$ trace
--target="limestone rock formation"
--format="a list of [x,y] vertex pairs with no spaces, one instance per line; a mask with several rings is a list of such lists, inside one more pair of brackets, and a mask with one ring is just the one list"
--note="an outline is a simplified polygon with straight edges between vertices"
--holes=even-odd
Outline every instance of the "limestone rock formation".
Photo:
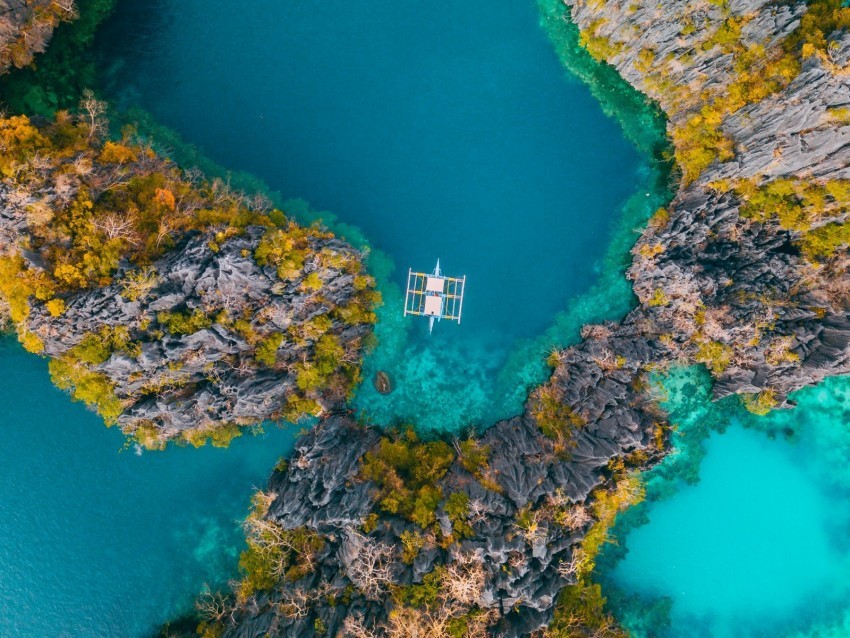
[[0,158],[0,296],[25,348],[49,357],[52,380],[148,447],[160,447],[178,436],[196,445],[209,438],[221,446],[239,433],[238,427],[284,417],[293,422],[304,416],[318,416],[341,405],[358,379],[363,338],[370,332],[376,298],[373,279],[363,272],[362,254],[319,226],[301,227],[263,200],[233,192],[222,181],[206,181],[195,171],[182,171],[137,141],[102,141],[99,104],[87,97],[84,117],[59,113],[55,122],[32,123],[25,116],[0,119],[0,138],[7,152]]

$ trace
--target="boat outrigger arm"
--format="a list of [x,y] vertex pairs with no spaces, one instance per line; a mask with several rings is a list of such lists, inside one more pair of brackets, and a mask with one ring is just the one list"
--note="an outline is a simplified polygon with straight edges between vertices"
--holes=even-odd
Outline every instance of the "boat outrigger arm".
[[429,335],[432,331],[435,321],[446,319],[460,322],[462,313],[463,298],[466,278],[445,277],[442,273],[439,260],[432,274],[416,272],[409,269],[408,280],[405,301],[404,316],[411,315],[429,317]]

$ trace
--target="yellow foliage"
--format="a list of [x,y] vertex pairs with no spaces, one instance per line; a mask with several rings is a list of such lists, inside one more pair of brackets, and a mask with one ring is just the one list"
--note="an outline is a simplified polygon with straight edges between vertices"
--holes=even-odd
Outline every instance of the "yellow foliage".
[[166,442],[162,439],[160,430],[151,422],[140,424],[133,433],[133,436],[140,445],[146,449],[151,450],[163,450],[166,446]]
[[189,430],[183,432],[182,435],[185,440],[195,447],[201,447],[211,442],[213,447],[224,448],[228,447],[231,441],[243,434],[242,430],[237,426],[232,424],[225,423],[210,428]]
[[61,389],[71,390],[73,399],[81,401],[93,408],[101,415],[107,425],[113,425],[123,410],[123,405],[114,392],[114,383],[102,374],[91,370],[81,363],[65,357],[61,357],[49,361],[49,370],[53,383]]
[[98,162],[109,164],[123,164],[137,161],[137,154],[134,149],[119,143],[106,140],[98,158]]
[[65,304],[63,299],[55,298],[48,301],[45,305],[49,313],[53,317],[59,317],[64,313],[65,309]]
[[663,289],[660,288],[655,290],[653,294],[647,302],[650,307],[654,307],[665,306],[669,304],[669,300]]
[[742,216],[763,222],[775,219],[781,227],[801,234],[797,240],[807,259],[814,261],[831,256],[837,248],[850,244],[850,226],[845,222],[822,223],[826,220],[841,218],[850,204],[850,180],[832,180],[821,183],[809,180],[778,179],[762,184],[753,179],[737,182],[735,192],[744,202],[741,211]]
[[30,309],[27,298],[33,293],[23,273],[24,266],[23,259],[19,256],[0,256],[0,290],[9,306],[12,321],[17,323],[24,321],[29,314]]
[[27,351],[37,354],[42,352],[44,349],[44,343],[36,334],[25,329],[18,329],[18,338],[20,342]]
[[49,142],[36,127],[32,125],[26,116],[13,116],[0,119],[0,148],[5,149],[0,155],[0,173],[8,177],[13,175],[13,165],[25,162],[36,153],[49,148]]
[[641,49],[634,63],[635,68],[640,71],[646,73],[651,67],[655,59],[655,53],[650,49]]
[[774,390],[767,389],[757,394],[746,394],[741,396],[742,402],[745,408],[750,412],[759,416],[763,416],[767,414],[779,404]]
[[317,272],[312,272],[306,277],[302,283],[304,289],[311,291],[317,291],[321,289],[323,284],[322,280]]
[[[304,361],[298,381],[306,391],[290,396],[282,412],[293,420],[322,413],[316,388],[335,398],[346,396],[359,379],[359,367],[347,359],[354,356],[328,331],[343,322],[362,323],[375,321],[374,307],[380,300],[373,279],[364,273],[358,253],[340,248],[317,250],[318,242],[332,236],[319,226],[301,227],[276,211],[269,215],[247,207],[243,195],[231,192],[223,181],[198,181],[149,149],[131,142],[130,133],[121,141],[103,141],[81,118],[59,110],[53,123],[35,125],[25,116],[0,117],[0,175],[14,187],[32,192],[61,186],[60,179],[78,187],[72,200],[36,201],[26,209],[27,229],[21,245],[37,252],[44,266],[31,266],[20,254],[0,256],[0,295],[26,349],[40,352],[44,343],[24,325],[32,307],[42,302],[51,317],[62,317],[69,294],[90,287],[115,284],[130,302],[151,294],[159,280],[151,265],[190,232],[204,231],[208,240],[219,248],[251,224],[269,229],[254,253],[256,262],[273,268],[285,284],[319,292],[326,269],[335,265],[354,278],[355,297],[342,309],[315,295],[325,314],[294,325],[287,332],[299,346],[313,347],[315,358]],[[130,356],[138,356],[141,344],[126,334],[100,332],[86,335],[63,356],[51,362],[51,373],[55,383],[100,412],[108,423],[117,421],[125,406],[112,381],[95,368],[119,348]],[[158,314],[154,324],[149,316],[133,328],[148,332],[145,338],[162,339],[166,332],[186,335],[211,326],[213,315],[227,329],[245,334],[260,362],[275,366],[277,350],[285,337],[254,328],[247,314],[230,318],[216,305],[207,313],[198,310]],[[224,426],[202,434],[216,445],[223,445],[240,432],[235,426]],[[161,435],[150,427],[137,432],[138,437],[157,447]],[[320,270],[305,274],[306,262]],[[114,281],[117,272],[124,273],[121,281]]]
[[695,357],[696,361],[705,364],[708,369],[715,375],[721,375],[728,367],[732,361],[732,349],[723,343],[706,339],[700,339],[697,344],[697,349]]
[[637,254],[646,259],[651,259],[664,252],[664,246],[660,243],[651,244],[645,243],[639,246],[637,250]]
[[161,205],[174,212],[176,205],[175,197],[172,191],[166,188],[157,188],[155,192],[155,201]]
[[71,264],[58,264],[54,271],[54,277],[63,285],[70,288],[80,287],[84,287],[87,283],[85,278],[82,274],[80,268]]
[[630,474],[624,476],[617,481],[612,491],[601,488],[594,490],[592,508],[596,520],[581,543],[579,558],[576,570],[576,574],[580,581],[589,576],[595,567],[595,560],[602,546],[610,540],[609,531],[613,525],[618,513],[643,501],[645,494],[644,488],[637,474]]

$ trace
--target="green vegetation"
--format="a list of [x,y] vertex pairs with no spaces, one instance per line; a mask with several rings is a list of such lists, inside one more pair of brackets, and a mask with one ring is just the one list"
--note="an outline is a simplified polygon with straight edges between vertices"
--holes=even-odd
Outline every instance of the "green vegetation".
[[563,400],[563,395],[561,389],[551,380],[550,382],[535,389],[530,396],[528,406],[529,413],[535,419],[543,434],[553,441],[556,453],[565,458],[569,458],[569,451],[575,446],[575,432],[586,424],[585,420],[571,409]]
[[437,566],[429,573],[423,576],[421,584],[414,584],[397,587],[393,593],[393,597],[398,604],[418,608],[433,606],[437,603],[444,577],[446,572],[445,567]]
[[49,365],[50,378],[56,386],[64,390],[71,390],[71,396],[76,400],[81,401],[98,412],[108,426],[115,424],[124,407],[120,399],[116,396],[114,383],[103,374],[89,370],[86,366],[70,357],[61,357],[50,360]]
[[[204,300],[203,308],[181,306],[121,328],[85,335],[79,345],[64,353],[52,367],[55,381],[102,414],[110,424],[142,394],[155,394],[190,387],[192,373],[181,374],[185,361],[173,361],[127,396],[115,397],[115,386],[98,368],[117,350],[132,358],[139,356],[144,343],[195,333],[216,324],[244,338],[254,349],[253,357],[241,355],[223,363],[246,371],[258,365],[291,372],[277,363],[278,351],[285,341],[308,353],[293,366],[298,388],[280,408],[280,416],[292,421],[321,413],[324,405],[345,400],[360,379],[360,339],[341,343],[338,335],[346,325],[374,322],[374,307],[381,300],[357,253],[325,245],[332,235],[318,225],[299,226],[285,215],[229,189],[221,180],[206,181],[195,172],[184,172],[139,140],[131,127],[125,127],[119,140],[106,139],[107,125],[103,118],[104,105],[87,93],[77,115],[58,110],[53,122],[33,124],[26,116],[0,117],[0,177],[10,189],[35,201],[21,212],[27,225],[18,245],[37,253],[45,267],[33,267],[18,254],[0,255],[0,294],[23,345],[32,352],[42,352],[50,326],[31,331],[27,322],[33,307],[41,306],[60,327],[69,299],[84,290],[116,284],[127,301],[149,300],[161,281],[153,263],[191,234],[204,233],[209,249],[216,253],[232,239],[242,236],[250,225],[267,229],[254,252],[243,250],[242,258],[254,258],[259,265],[275,268],[280,288],[291,286],[310,301],[312,317],[305,322],[293,321],[285,334],[273,330],[267,315],[250,308],[229,310],[224,301]],[[341,308],[322,296],[324,280],[341,272],[356,279],[355,292]],[[191,435],[188,442],[209,441],[218,446],[235,436],[234,425],[219,423]],[[158,448],[161,440],[147,431],[152,424],[128,424],[128,434],[141,430],[142,438]],[[45,192],[63,194],[51,201],[38,199]],[[213,364],[205,381],[218,382]],[[187,360],[199,353],[186,352]]]
[[202,311],[196,309],[190,312],[186,311],[170,312],[162,311],[157,314],[157,321],[161,325],[170,333],[174,335],[194,334],[196,332],[208,328],[212,325],[212,320]]
[[721,132],[720,127],[724,119],[749,104],[756,103],[784,89],[800,72],[802,59],[816,54],[829,66],[829,45],[826,36],[836,30],[850,27],[850,10],[838,0],[814,0],[810,2],[798,28],[779,45],[768,50],[760,44],[744,45],[740,40],[740,18],[730,17],[707,44],[711,46],[718,45],[726,52],[734,55],[732,81],[727,85],[718,87],[700,96],[705,105],[682,125],[672,130],[677,162],[682,169],[685,183],[693,182],[714,160],[726,161],[734,155],[731,141]]
[[255,357],[257,361],[269,367],[273,367],[276,363],[277,357],[277,352],[284,340],[284,335],[280,333],[272,333],[258,344],[255,351]]
[[801,243],[805,255],[812,261],[819,261],[830,257],[840,248],[846,248],[850,243],[850,223],[845,222],[841,223],[829,223],[806,234]]
[[470,438],[465,440],[459,441],[455,444],[458,454],[458,459],[463,468],[472,475],[486,489],[499,493],[503,492],[503,488],[497,481],[494,474],[489,465],[490,448],[482,444],[479,439]]
[[150,422],[146,422],[138,425],[133,433],[133,437],[139,445],[148,450],[161,450],[165,449],[167,441],[161,436],[161,430],[154,424]]
[[494,617],[493,611],[479,606],[484,587],[484,573],[480,560],[468,554],[457,553],[451,563],[437,566],[429,573],[423,576],[421,583],[391,588],[393,607],[389,613],[389,621],[382,629],[384,634],[392,638],[406,638],[410,636],[432,636],[458,638],[483,638],[489,634],[487,627]]
[[[31,63],[35,53],[44,48],[45,44],[44,38],[40,34],[41,29],[55,29],[61,21],[71,20],[75,17],[72,9],[58,2],[54,2],[46,5],[29,9],[25,4],[23,10],[29,13],[28,19],[21,24],[16,39],[10,42],[6,42],[0,52],[0,74],[5,73],[9,67],[23,68]],[[15,33],[15,27],[6,23],[5,15],[0,14],[0,29],[5,33]],[[12,12],[11,8],[3,13]]]
[[668,305],[670,303],[669,299],[663,289],[659,288],[654,291],[652,296],[648,299],[647,304],[651,307],[659,307]]
[[[687,113],[671,131],[676,161],[686,185],[696,180],[709,165],[716,161],[724,162],[734,158],[734,144],[721,129],[724,120],[747,105],[756,103],[783,90],[799,74],[803,58],[818,56],[827,67],[836,69],[830,57],[836,44],[831,44],[827,38],[830,33],[850,26],[850,9],[837,0],[816,0],[810,2],[798,28],[782,42],[769,48],[759,44],[746,44],[742,37],[742,29],[754,15],[733,15],[727,3],[716,3],[725,18],[715,29],[696,41],[697,51],[706,52],[715,50],[731,56],[730,78],[727,82],[709,85],[702,89],[678,84],[674,80],[677,64],[689,66],[694,56],[693,52],[681,55],[678,59],[671,54],[660,60],[649,50],[636,52],[635,68],[643,74],[647,92],[663,103],[670,114]],[[581,33],[579,42],[596,59],[609,62],[629,43],[598,35],[605,19],[598,19],[589,23]],[[687,23],[681,34],[689,37],[696,29]],[[616,33],[617,38],[623,39],[624,33]]]
[[457,540],[473,536],[474,532],[468,520],[469,514],[469,498],[467,494],[463,492],[457,492],[449,495],[444,505],[445,512],[452,524],[453,536]]
[[[112,283],[119,261],[125,259],[143,268],[166,251],[183,233],[225,223],[235,233],[249,225],[272,225],[269,216],[245,208],[240,195],[226,192],[218,182],[196,184],[179,169],[133,141],[131,131],[119,142],[102,141],[103,127],[100,117],[103,107],[91,97],[82,104],[83,116],[75,117],[63,111],[58,112],[52,124],[37,128],[24,116],[0,119],[0,142],[7,150],[0,161],[0,175],[17,188],[34,194],[63,183],[65,188],[77,186],[77,192],[66,205],[33,207],[27,219],[30,240],[47,264],[46,280],[37,282],[42,299],[46,300],[56,294]],[[144,270],[130,278],[125,288],[130,297],[142,293],[151,280],[151,271]],[[22,278],[35,277],[24,272]]]
[[302,227],[292,224],[292,228],[288,228],[287,231],[278,228],[269,230],[257,246],[254,255],[255,261],[261,266],[271,266],[275,268],[279,278],[283,280],[291,280],[299,276],[310,251],[306,232]]
[[699,338],[697,341],[697,348],[695,356],[695,360],[706,365],[706,366],[715,376],[721,374],[728,368],[732,361],[733,351],[731,347],[723,343],[705,338]]
[[[829,220],[842,217],[850,206],[850,180],[832,180],[820,182],[809,180],[777,179],[763,183],[752,179],[737,181],[732,187],[745,204],[741,208],[741,216],[761,222],[775,220],[783,228],[798,233],[797,242],[806,258],[812,261],[818,261],[829,258],[837,249],[850,245],[850,223]],[[725,185],[716,185],[719,189]]]
[[770,388],[756,394],[749,394],[741,395],[742,404],[749,412],[758,416],[764,416],[774,409],[778,404],[775,391]]
[[811,229],[813,225],[826,218],[844,213],[850,204],[850,180],[833,180],[822,183],[788,179],[777,179],[761,184],[754,179],[738,181],[734,186],[734,191],[744,202],[740,213],[745,217],[760,221],[776,219],[783,228],[803,233]]
[[734,156],[733,142],[720,130],[724,119],[747,105],[759,102],[785,88],[800,72],[799,52],[779,47],[768,50],[760,44],[744,46],[739,40],[739,30],[731,29],[725,31],[729,38],[715,43],[734,56],[732,81],[727,85],[703,93],[700,100],[704,105],[681,125],[676,127],[672,131],[676,160],[683,173],[683,179],[686,184],[692,182],[715,160],[727,161]]
[[195,447],[201,447],[205,445],[209,442],[213,447],[224,448],[228,447],[231,441],[243,434],[242,429],[233,424],[224,423],[211,428],[187,430],[183,432],[183,439]]
[[459,461],[465,470],[479,478],[482,472],[482,470],[486,468],[490,454],[490,448],[482,443],[477,438],[470,438],[458,443]]
[[315,556],[324,546],[324,541],[318,533],[311,529],[304,527],[292,529],[284,529],[274,522],[265,518],[274,496],[260,491],[255,494],[252,500],[253,509],[245,522],[248,548],[240,555],[239,567],[243,577],[236,587],[237,600],[243,602],[257,592],[270,589],[280,582],[290,582],[299,580],[312,572]]
[[424,528],[434,525],[436,518],[435,513],[443,497],[442,489],[436,484],[444,477],[456,456],[449,445],[441,441],[421,442],[412,428],[408,428],[401,432],[392,433],[389,438],[382,438],[377,448],[364,455],[360,475],[363,479],[372,481],[379,490],[379,506],[384,512],[401,516]]
[[579,43],[598,61],[607,62],[622,51],[623,45],[618,42],[613,42],[608,38],[598,34],[599,28],[604,24],[604,20],[598,20],[593,22],[587,30],[581,32]]
[[[27,113],[51,117],[56,110],[73,108],[80,99],[85,88],[96,86],[96,66],[91,46],[97,27],[110,15],[116,0],[76,0],[77,17],[71,21],[60,24],[56,29],[46,51],[38,55],[33,62],[24,68],[12,72],[3,81],[2,103],[13,113]],[[53,3],[52,7],[58,7],[61,3]]]
[[621,629],[606,608],[606,601],[599,584],[592,581],[592,573],[595,567],[595,561],[604,543],[610,542],[609,532],[614,524],[617,514],[642,501],[644,497],[644,489],[636,475],[618,472],[612,489],[599,488],[592,495],[592,509],[595,520],[579,547],[574,549],[574,558],[576,583],[568,586],[562,590],[555,608],[554,618],[544,634],[546,638],[626,638],[627,634]]
[[831,65],[830,51],[836,44],[828,41],[826,37],[835,32],[850,29],[850,7],[840,0],[815,0],[808,3],[807,11],[802,17],[800,26],[784,43],[784,49],[794,51],[798,49],[803,57],[818,56],[827,66]]
[[347,399],[360,380],[360,371],[359,362],[353,363],[336,335],[326,332],[315,341],[312,359],[295,364],[296,382],[304,400],[318,400],[320,393],[340,399]]
[[607,600],[603,595],[599,583],[581,581],[576,584],[566,586],[559,595],[556,605],[552,622],[544,632],[544,638],[628,638],[628,634],[620,628],[606,608]]
[[[401,533],[400,538],[402,546],[402,552],[401,557],[403,562],[407,564],[413,564],[420,551],[426,546],[426,541],[425,537],[416,531],[406,530]],[[377,522],[377,515],[374,515],[373,522]]]

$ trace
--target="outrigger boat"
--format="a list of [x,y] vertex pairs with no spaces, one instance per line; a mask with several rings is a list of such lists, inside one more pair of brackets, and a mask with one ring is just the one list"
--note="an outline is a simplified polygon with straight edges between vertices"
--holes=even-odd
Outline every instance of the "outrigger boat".
[[459,325],[461,318],[466,275],[461,278],[443,276],[438,258],[434,271],[430,274],[415,272],[409,269],[408,280],[405,301],[404,316],[411,315],[429,317],[429,334],[431,334],[435,322],[445,319],[457,321]]

